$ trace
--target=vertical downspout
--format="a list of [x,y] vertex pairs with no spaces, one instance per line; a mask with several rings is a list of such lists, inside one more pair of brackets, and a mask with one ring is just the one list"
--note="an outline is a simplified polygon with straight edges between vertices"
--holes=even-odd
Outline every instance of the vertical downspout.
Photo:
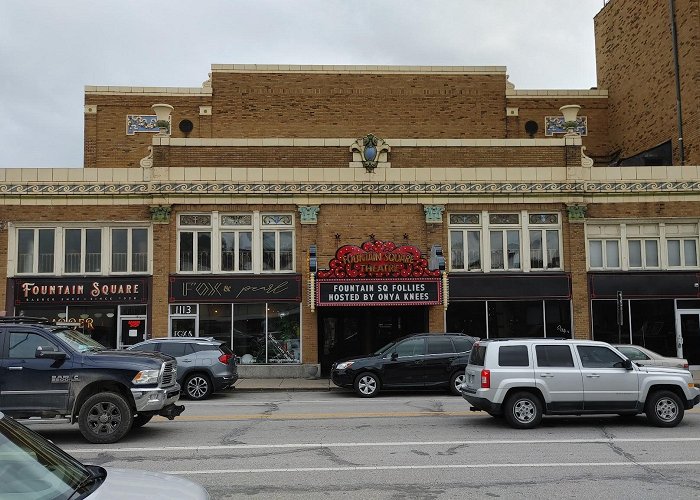
[[682,107],[681,90],[680,77],[677,35],[675,9],[675,0],[669,0],[669,5],[671,17],[671,30],[674,61],[677,112],[678,142],[680,158],[680,166],[684,165],[685,160],[684,155],[683,130],[682,113]]

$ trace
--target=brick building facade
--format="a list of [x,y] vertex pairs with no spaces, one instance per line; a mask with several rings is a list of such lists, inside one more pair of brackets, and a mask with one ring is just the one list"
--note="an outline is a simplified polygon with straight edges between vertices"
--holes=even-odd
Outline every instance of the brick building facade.
[[[515,90],[502,67],[394,67],[215,65],[202,88],[85,87],[85,164],[83,169],[7,169],[0,171],[0,220],[8,221],[0,236],[0,269],[7,278],[0,283],[8,314],[40,315],[73,322],[108,345],[122,347],[148,336],[212,335],[230,342],[246,375],[303,376],[320,369],[323,374],[339,358],[374,350],[396,337],[418,331],[461,331],[481,337],[560,336],[640,343],[668,355],[682,354],[700,365],[700,295],[697,288],[700,215],[700,173],[695,165],[618,164],[676,135],[670,104],[647,110],[649,95],[629,84],[632,67],[613,64],[618,48],[607,35],[634,22],[625,0],[611,1],[596,18],[600,86],[591,90]],[[683,86],[689,130],[698,113],[697,88]],[[697,129],[685,136],[686,161],[697,157]],[[682,40],[697,33],[690,19],[683,21]],[[651,2],[642,2],[649,11],[649,30],[657,29]],[[578,113],[565,119],[560,108],[573,105]],[[697,7],[697,2],[679,1],[687,11]],[[667,104],[669,91],[664,90],[658,100]]]

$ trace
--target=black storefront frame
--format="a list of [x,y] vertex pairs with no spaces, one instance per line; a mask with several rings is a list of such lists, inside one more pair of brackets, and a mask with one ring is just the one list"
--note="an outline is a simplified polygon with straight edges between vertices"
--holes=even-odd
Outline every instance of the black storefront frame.
[[[21,276],[8,279],[6,310],[15,314],[22,308],[30,310],[42,306],[46,308],[61,307],[66,309],[65,320],[69,320],[69,308],[82,307],[86,308],[105,307],[114,309],[115,328],[108,336],[113,336],[115,348],[121,344],[120,331],[120,316],[121,306],[142,306],[146,308],[145,320],[146,324],[144,339],[152,336],[150,330],[152,323],[152,276],[139,276],[127,277],[121,276],[67,277]],[[77,318],[77,322],[86,318]]]
[[[292,361],[287,364],[303,365],[303,327],[301,275],[297,273],[280,274],[240,275],[170,275],[169,282],[168,334],[171,335],[172,319],[190,317],[195,318],[196,336],[202,335],[201,326],[203,307],[220,305],[231,306],[230,323],[230,344],[235,350],[235,335],[236,307],[260,304],[264,305],[265,323],[265,362],[255,362],[254,365],[279,365],[270,361],[269,344],[279,343],[269,332],[269,320],[270,304],[297,304],[299,312],[298,330],[298,359]],[[185,307],[189,305],[195,306],[197,313],[185,314],[176,311],[178,306]],[[243,358],[240,353],[236,352],[239,357]]]
[[[467,302],[484,302],[484,335],[476,335],[491,338],[489,324],[489,302],[542,302],[542,330],[543,338],[547,338],[547,301],[567,301],[569,306],[569,332],[562,332],[562,336],[574,338],[573,310],[570,274],[561,272],[513,273],[489,272],[491,273],[452,273],[448,274],[449,286],[449,305]],[[449,306],[445,314],[445,324],[449,324],[448,316],[449,312]],[[465,333],[474,335],[480,332],[469,331]]]

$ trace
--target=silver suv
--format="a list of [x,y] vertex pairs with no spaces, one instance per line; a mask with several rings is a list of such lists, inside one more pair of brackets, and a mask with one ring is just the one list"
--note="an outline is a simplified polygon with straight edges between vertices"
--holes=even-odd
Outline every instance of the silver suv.
[[221,391],[232,387],[238,379],[236,358],[233,352],[223,341],[210,337],[176,338],[167,337],[151,339],[129,347],[130,350],[158,352],[172,356],[177,359],[177,379],[185,395],[191,400],[202,400],[207,398],[214,392]]
[[474,410],[483,410],[494,416],[503,415],[511,426],[517,428],[532,428],[538,426],[544,414],[609,414],[632,415],[644,412],[651,423],[661,427],[673,427],[681,422],[684,412],[700,402],[700,390],[694,386],[690,372],[684,369],[637,366],[612,346],[602,342],[579,340],[538,339],[479,340],[472,348],[461,391]]

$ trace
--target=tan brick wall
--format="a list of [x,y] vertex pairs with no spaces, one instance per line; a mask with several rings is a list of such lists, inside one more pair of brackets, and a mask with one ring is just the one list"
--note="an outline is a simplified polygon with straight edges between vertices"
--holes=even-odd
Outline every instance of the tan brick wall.
[[214,137],[359,137],[371,132],[381,137],[502,138],[505,132],[505,74],[486,75],[346,74],[318,74],[282,73],[250,74],[213,72]]
[[[275,147],[271,146],[257,147],[242,147],[154,146],[154,167],[197,167],[302,168],[346,167],[353,158],[347,146],[339,147]],[[469,168],[514,167],[550,167],[565,166],[565,151],[563,147],[540,146],[516,147],[394,147],[389,154],[392,168],[448,168],[465,167]],[[580,167],[580,147],[575,147],[576,161]]]
[[155,134],[151,133],[137,133],[133,135],[126,135],[126,114],[154,115],[151,105],[162,102],[173,105],[171,138],[185,137],[178,127],[179,122],[185,118],[193,122],[194,128],[189,137],[211,137],[207,135],[199,135],[203,132],[209,133],[210,126],[200,126],[200,118],[204,122],[211,121],[210,117],[199,117],[199,105],[211,105],[210,98],[201,96],[182,96],[114,95],[104,95],[86,94],[84,104],[97,104],[97,114],[85,116],[85,167],[138,167],[140,160],[148,155],[148,149]]
[[[506,106],[518,108],[518,117],[508,117],[508,133],[507,138],[530,138],[525,129],[525,124],[531,120],[536,122],[539,128],[534,137],[539,139],[548,138],[545,134],[545,116],[561,116],[559,109],[563,105],[576,104],[581,106],[578,116],[586,116],[588,125],[588,135],[582,137],[582,143],[587,148],[586,154],[592,157],[609,155],[610,151],[608,140],[608,104],[606,98],[579,98],[575,96],[561,98],[509,98]],[[552,137],[563,137],[559,134]]]
[[[656,0],[611,0],[595,18],[595,27],[598,86],[609,91],[609,115],[610,147],[612,151],[620,149],[623,157],[628,157],[672,139],[674,147],[674,165],[679,163],[675,82],[669,4]],[[676,8],[684,122],[684,139],[686,151],[686,165],[700,164],[700,86],[698,82],[700,71],[700,0],[675,0]]]

